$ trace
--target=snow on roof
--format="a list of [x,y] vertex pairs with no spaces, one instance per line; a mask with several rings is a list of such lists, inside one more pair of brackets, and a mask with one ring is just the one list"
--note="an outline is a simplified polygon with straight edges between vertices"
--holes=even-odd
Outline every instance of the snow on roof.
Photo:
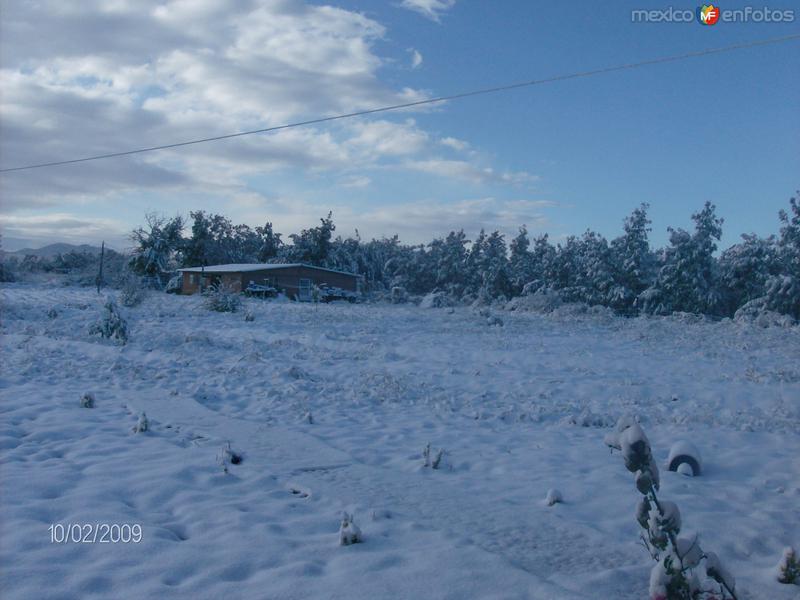
[[338,270],[325,268],[302,263],[245,263],[241,264],[235,264],[213,265],[202,267],[196,267],[177,269],[181,272],[199,273],[201,272],[210,273],[222,273],[245,272],[280,269],[296,267],[302,267],[353,276],[358,276],[357,274]]

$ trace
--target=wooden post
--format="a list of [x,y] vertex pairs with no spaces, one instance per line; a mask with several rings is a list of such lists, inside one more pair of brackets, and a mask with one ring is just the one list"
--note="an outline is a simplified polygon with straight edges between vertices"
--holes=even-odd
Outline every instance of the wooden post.
[[98,274],[96,280],[97,293],[100,294],[101,287],[103,282],[103,273],[104,251],[104,240],[101,246],[101,252],[99,268]]

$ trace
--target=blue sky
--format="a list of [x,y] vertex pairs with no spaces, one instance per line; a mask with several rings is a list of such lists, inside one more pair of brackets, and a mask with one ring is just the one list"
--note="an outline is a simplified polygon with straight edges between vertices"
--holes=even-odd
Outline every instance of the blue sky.
[[[462,226],[472,236],[482,227],[511,234],[524,222],[533,233],[549,232],[555,240],[593,228],[610,237],[619,233],[622,219],[641,202],[650,202],[654,245],[666,243],[666,226],[691,227],[690,214],[710,199],[725,219],[723,245],[733,244],[741,232],[777,232],[777,212],[800,185],[800,42],[795,41],[450,102],[445,105],[130,158],[0,176],[3,246],[106,239],[119,247],[148,210],[170,215],[203,208],[255,226],[269,220],[285,233],[312,225],[330,209],[342,236],[359,229],[363,238],[398,233],[404,241],[422,242]],[[69,6],[47,1],[37,7],[3,1],[0,119],[0,162],[5,167],[196,138],[529,79],[554,76],[800,32],[800,9],[794,23],[719,23],[711,27],[690,23],[631,23],[631,9],[669,7],[669,2],[553,3],[424,0],[322,3],[195,0],[151,3],[117,0]],[[794,8],[785,2],[765,4],[774,11]],[[697,7],[673,3],[676,10]],[[725,3],[724,10],[746,4]]]

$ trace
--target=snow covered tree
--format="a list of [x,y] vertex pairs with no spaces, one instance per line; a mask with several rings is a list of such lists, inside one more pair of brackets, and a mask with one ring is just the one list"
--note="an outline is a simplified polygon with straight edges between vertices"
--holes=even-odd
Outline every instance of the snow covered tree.
[[780,583],[789,584],[800,584],[800,560],[797,556],[793,547],[786,547],[783,552],[782,558],[778,566],[778,573],[777,578]]
[[721,237],[723,220],[716,217],[714,205],[706,201],[704,208],[699,212],[692,215],[695,225],[695,232],[691,234],[681,229],[670,229],[670,247],[664,250],[660,260],[661,264],[654,284],[638,296],[637,303],[644,312],[655,314],[668,314],[678,311],[703,314],[715,314],[719,311],[718,266],[713,254],[716,249],[716,243]]
[[796,196],[790,199],[790,212],[781,210],[779,216],[782,224],[778,246],[778,256],[781,273],[769,279],[767,285],[765,305],[768,310],[790,315],[796,319],[800,319],[800,202]]
[[332,234],[335,228],[330,211],[327,217],[320,219],[321,225],[310,229],[302,230],[300,234],[290,234],[293,246],[284,248],[287,258],[294,261],[307,263],[315,265],[323,265],[328,257],[331,247]]
[[182,247],[182,232],[184,228],[184,222],[182,217],[178,216],[168,220],[151,213],[146,215],[146,228],[140,227],[132,232],[131,239],[135,244],[129,264],[134,273],[145,276],[161,278],[164,274],[173,271],[176,263],[177,256]]
[[520,294],[526,283],[532,280],[534,271],[533,266],[533,258],[530,249],[530,242],[527,229],[525,225],[520,227],[518,235],[510,242],[509,247],[510,251],[509,266],[510,281],[513,294]]
[[648,234],[651,230],[647,212],[649,208],[649,204],[643,203],[626,218],[623,226],[624,234],[611,241],[611,252],[614,269],[614,278],[618,287],[611,301],[611,305],[618,309],[626,312],[631,309],[637,296],[647,288],[653,281],[654,273],[655,257],[649,246]]
[[256,233],[260,238],[260,245],[257,257],[259,262],[264,263],[277,256],[282,246],[281,234],[274,232],[273,227],[271,222],[267,222],[263,227],[256,227]]
[[721,312],[727,316],[733,316],[736,310],[748,302],[763,297],[766,293],[768,280],[780,274],[781,269],[775,237],[763,239],[753,234],[742,234],[742,241],[724,251],[719,260],[719,275],[721,298]]
[[99,335],[106,339],[115,339],[124,345],[128,340],[128,329],[127,322],[121,315],[114,299],[112,296],[108,296],[104,305],[102,315],[99,321],[92,325],[89,330],[90,334]]

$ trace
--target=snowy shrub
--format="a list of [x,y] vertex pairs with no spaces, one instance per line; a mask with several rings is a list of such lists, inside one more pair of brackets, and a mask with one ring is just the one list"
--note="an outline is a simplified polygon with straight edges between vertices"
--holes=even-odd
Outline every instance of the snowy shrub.
[[139,416],[137,422],[133,429],[134,433],[142,433],[148,431],[149,427],[149,422],[145,413],[146,412],[142,412]]
[[313,416],[311,411],[307,411],[304,415],[303,418],[303,422],[309,424],[313,424],[314,422]]
[[561,493],[558,489],[552,488],[548,490],[545,500],[545,504],[548,506],[552,506],[558,503],[563,503],[563,497]]
[[408,293],[404,287],[398,286],[392,286],[390,294],[390,300],[392,304],[397,304],[406,303],[408,300]]
[[763,328],[774,327],[790,327],[796,324],[796,320],[791,315],[770,310],[766,307],[768,302],[766,297],[762,297],[748,302],[735,312],[733,320],[739,323],[746,323],[758,326]]
[[180,273],[171,277],[168,281],[165,287],[165,293],[179,293],[182,289],[182,276]]
[[244,316],[244,320],[247,322],[254,322],[255,320],[255,315],[250,309],[246,310]]
[[499,317],[495,315],[490,314],[490,315],[486,317],[486,321],[489,326],[497,326],[501,327],[504,325],[503,320]]
[[[736,599],[734,578],[721,564],[717,556],[711,552],[704,553],[700,546],[697,536],[679,537],[682,525],[681,514],[676,504],[659,498],[660,478],[652,453],[649,441],[639,424],[629,417],[622,417],[618,423],[615,432],[606,436],[605,441],[611,448],[621,451],[626,468],[634,474],[635,485],[642,497],[637,505],[635,518],[644,531],[641,536],[642,542],[657,563],[651,571],[649,591],[651,600],[659,600]],[[708,579],[716,581],[716,590]],[[706,580],[700,581],[704,573]]]
[[127,274],[123,281],[120,293],[120,299],[122,304],[127,307],[133,307],[138,305],[145,299],[145,291],[142,286],[140,279],[132,274]]
[[562,305],[563,300],[559,292],[549,288],[540,288],[533,294],[515,298],[506,304],[505,309],[511,311],[549,313]]
[[788,547],[784,549],[782,558],[777,568],[777,578],[780,583],[789,584],[796,584],[800,585],[800,562],[793,547]]
[[108,296],[104,305],[104,309],[101,319],[90,327],[90,334],[100,336],[107,339],[115,339],[124,344],[128,342],[128,328],[126,320],[122,317],[116,304],[112,296]]
[[204,294],[205,298],[204,302],[205,306],[208,310],[219,312],[237,312],[241,306],[241,299],[238,293],[235,293],[223,284],[217,284],[209,287]]
[[54,307],[51,307],[47,312],[46,314],[48,318],[52,320],[53,319],[57,318],[59,314],[58,310]]
[[91,392],[87,392],[83,394],[80,400],[80,406],[84,408],[95,408],[95,398]]
[[361,530],[353,520],[353,516],[344,511],[342,518],[339,531],[339,544],[345,546],[363,542]]
[[442,308],[452,306],[453,303],[446,293],[441,291],[439,292],[432,292],[424,296],[421,301],[419,306],[422,308]]
[[423,451],[424,467],[438,470],[444,465],[443,460],[446,452],[445,449],[441,448],[434,454],[432,456],[430,444],[427,444]]

